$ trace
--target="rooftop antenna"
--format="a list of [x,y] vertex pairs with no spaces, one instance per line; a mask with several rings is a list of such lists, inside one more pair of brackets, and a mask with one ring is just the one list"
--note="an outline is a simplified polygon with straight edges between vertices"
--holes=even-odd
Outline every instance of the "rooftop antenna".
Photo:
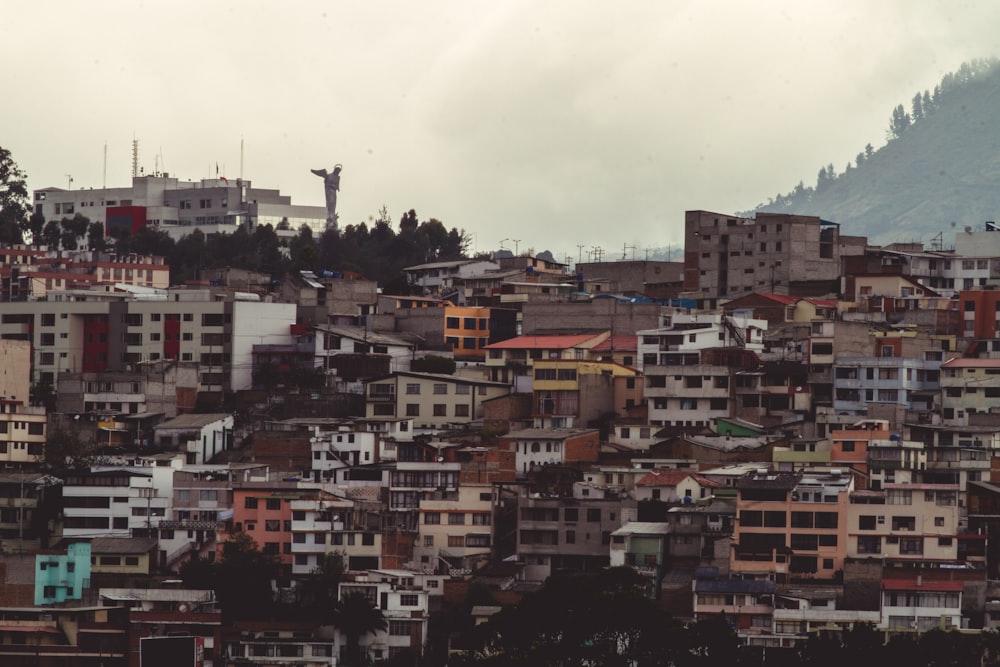
[[102,189],[106,189],[107,160],[107,141],[105,141],[103,152],[103,157],[102,180]]
[[72,188],[73,178],[70,174],[66,174],[66,176],[68,180],[68,185],[67,189],[71,190]]
[[137,139],[133,137],[132,146],[132,177],[134,178],[139,175],[139,143]]
[[240,162],[239,177],[242,182],[244,172],[244,141],[241,136],[240,149]]

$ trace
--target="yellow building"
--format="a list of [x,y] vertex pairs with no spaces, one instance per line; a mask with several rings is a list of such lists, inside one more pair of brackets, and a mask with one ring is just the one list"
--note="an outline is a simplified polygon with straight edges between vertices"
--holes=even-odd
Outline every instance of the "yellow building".
[[455,360],[484,361],[486,356],[485,346],[489,343],[490,331],[490,308],[447,306],[445,310],[445,326],[444,331],[445,341],[453,350]]
[[113,575],[148,575],[154,571],[156,565],[157,543],[156,538],[123,538],[99,537],[91,540],[91,573],[95,576],[100,574]]
[[[636,391],[641,382],[635,382],[629,391],[623,386],[616,392],[616,378],[635,378],[640,375],[636,370],[616,363],[565,359],[536,359],[534,363],[532,389],[535,426],[541,428],[585,427],[593,421],[606,415],[626,416],[628,408],[638,404],[635,400],[640,397],[631,393]],[[625,402],[627,396],[632,396],[632,404]]]

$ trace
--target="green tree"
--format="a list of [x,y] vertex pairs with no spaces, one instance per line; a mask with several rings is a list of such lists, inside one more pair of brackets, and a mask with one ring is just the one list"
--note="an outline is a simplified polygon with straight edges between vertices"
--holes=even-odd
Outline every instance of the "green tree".
[[216,564],[200,557],[198,554],[194,554],[191,558],[184,562],[180,567],[178,572],[186,587],[199,590],[214,589],[218,573],[218,569]]
[[325,622],[332,622],[335,616],[334,612],[338,597],[339,585],[343,581],[346,570],[345,556],[343,552],[326,553],[303,584],[301,602],[302,607],[308,610],[309,615]]
[[43,243],[48,249],[53,250],[59,249],[61,235],[62,231],[59,222],[54,220],[50,220],[45,225],[42,231],[41,238]]
[[43,243],[42,230],[44,229],[46,222],[44,215],[40,212],[33,212],[30,217],[27,225],[31,240],[32,245],[39,246]]
[[237,532],[227,541],[223,543],[222,560],[218,565],[215,589],[217,597],[222,608],[223,621],[270,618],[274,605],[274,597],[271,583],[276,574],[277,566],[274,558],[259,551],[257,543],[246,533]]
[[345,595],[334,607],[333,618],[334,625],[345,635],[345,656],[344,664],[351,666],[363,664],[360,655],[360,639],[365,636],[387,628],[387,623],[382,612],[364,593],[356,592]]
[[414,359],[411,363],[411,369],[415,372],[452,375],[456,372],[457,365],[454,359],[433,355],[426,355],[420,358]]
[[105,251],[109,245],[104,234],[104,225],[98,221],[90,224],[87,231],[88,249],[92,251]]
[[32,385],[29,392],[29,400],[31,405],[36,406],[43,406],[50,412],[54,411],[56,406],[56,395],[55,390],[50,382],[39,382]]
[[893,109],[889,127],[887,131],[887,138],[890,140],[901,137],[911,125],[911,117],[905,110],[902,103]]
[[298,235],[292,238],[289,242],[289,250],[292,267],[296,270],[316,270],[320,254],[319,247],[313,236],[312,230],[308,226],[303,225]]
[[23,243],[24,233],[27,229],[31,210],[29,200],[25,174],[14,161],[9,150],[0,147],[0,244],[18,244]]

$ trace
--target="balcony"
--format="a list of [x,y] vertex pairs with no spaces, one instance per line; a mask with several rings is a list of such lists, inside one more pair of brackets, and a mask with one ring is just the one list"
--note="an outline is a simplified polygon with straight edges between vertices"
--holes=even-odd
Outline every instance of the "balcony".
[[379,392],[377,393],[368,393],[367,400],[371,402],[395,402],[396,396],[394,392],[386,393]]
[[215,531],[218,526],[218,521],[190,520],[161,520],[158,525],[161,530],[194,530]]

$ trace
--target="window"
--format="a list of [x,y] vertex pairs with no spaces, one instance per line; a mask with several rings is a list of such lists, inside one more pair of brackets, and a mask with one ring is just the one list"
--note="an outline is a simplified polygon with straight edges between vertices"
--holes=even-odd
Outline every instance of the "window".
[[915,531],[915,517],[911,516],[893,516],[891,522],[891,529],[894,531]]
[[388,634],[391,636],[409,636],[410,630],[410,625],[409,621],[391,620],[388,623]]
[[465,525],[465,514],[458,512],[448,513],[448,525]]
[[424,515],[424,523],[428,525],[437,525],[441,523],[441,518],[439,512],[426,512]]
[[876,530],[876,517],[873,515],[863,515],[859,516],[858,527],[861,530]]
[[406,416],[411,417],[416,417],[420,416],[420,408],[419,404],[410,403],[406,405]]
[[433,404],[433,416],[438,417],[443,417],[447,416],[447,404]]
[[279,532],[281,528],[281,524],[280,520],[265,520],[265,531],[270,532]]
[[266,500],[266,510],[280,510],[281,504],[281,500],[276,498],[270,498]]
[[447,395],[447,384],[443,383],[435,383],[433,386],[433,393],[436,395]]
[[473,513],[472,516],[472,525],[491,525],[491,515],[487,513]]
[[601,510],[598,508],[592,508],[587,510],[587,522],[599,522],[601,519]]
[[565,544],[575,544],[575,530],[567,530],[565,533]]
[[463,404],[455,406],[455,417],[469,417],[470,413],[469,405]]
[[419,597],[415,594],[400,594],[400,606],[409,606],[413,607],[418,606],[419,602]]
[[464,536],[456,536],[452,535],[448,537],[448,546],[455,548],[461,548],[465,546]]

